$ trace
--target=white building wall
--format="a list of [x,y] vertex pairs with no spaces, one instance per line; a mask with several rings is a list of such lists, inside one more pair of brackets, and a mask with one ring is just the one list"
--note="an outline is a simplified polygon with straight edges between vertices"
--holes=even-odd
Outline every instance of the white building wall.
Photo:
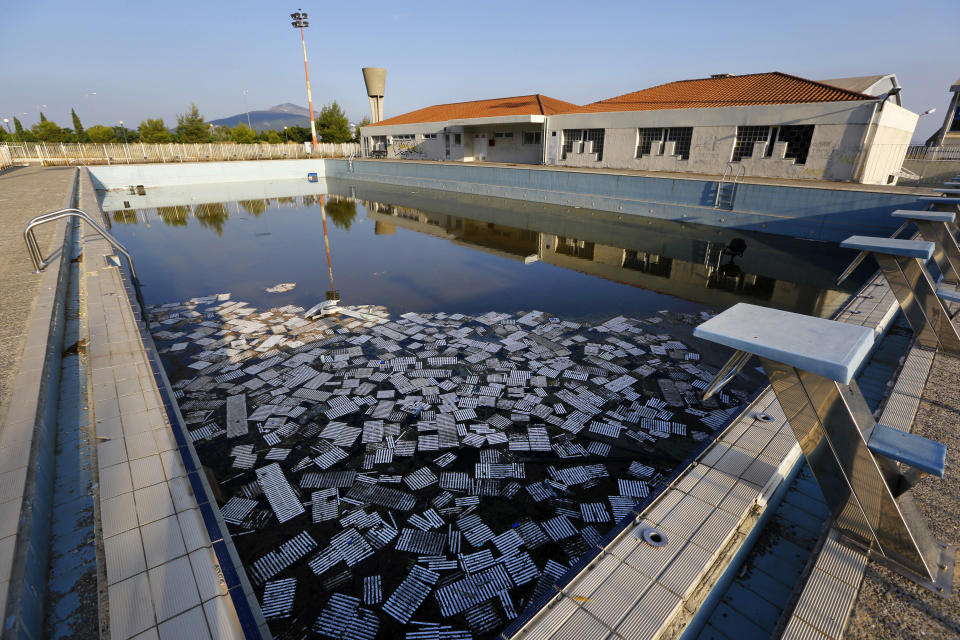
[[870,132],[871,140],[867,146],[860,182],[867,184],[896,184],[919,116],[891,102],[886,102]]
[[[732,159],[738,126],[811,125],[815,126],[805,164],[785,157],[786,143],[777,143],[770,158],[765,156],[765,143],[756,144],[752,156],[743,158],[733,169],[743,166],[745,177],[857,181],[869,184],[885,184],[899,171],[919,116],[889,101],[880,112],[875,101],[844,102],[556,115],[548,117],[542,143],[561,145],[564,129],[603,129],[605,133],[602,159],[587,143],[549,163],[564,166],[721,175]],[[388,158],[464,161],[474,161],[474,134],[483,134],[495,144],[486,148],[486,161],[540,164],[544,153],[541,145],[522,145],[523,131],[541,131],[542,123],[480,123],[472,127],[466,119],[453,124],[444,122],[362,128],[362,136],[415,134],[415,142],[388,146]],[[665,143],[662,155],[636,157],[639,128],[668,128],[692,127],[690,158],[685,160],[673,151],[673,143]],[[494,138],[495,131],[514,131],[514,138]],[[445,135],[450,137],[450,157],[446,157]],[[423,133],[436,133],[436,139],[424,140]],[[456,144],[455,135],[461,135],[461,144]]]
[[[867,126],[874,112],[875,102],[858,101],[851,102],[712,108],[557,115],[549,117],[549,130],[560,136],[564,129],[605,129],[603,159],[583,149],[557,161],[557,165],[570,166],[698,173],[720,175],[733,157],[737,126],[815,125],[806,163],[798,164],[792,159],[784,158],[785,144],[776,144],[772,157],[764,157],[765,145],[757,144],[752,156],[741,160],[746,176],[804,179],[853,180],[859,164]],[[666,143],[663,155],[637,157],[638,128],[693,127],[690,156],[686,161],[670,153],[672,144]]]
[[[542,134],[543,125],[538,123],[484,125],[479,127],[456,125],[446,126],[443,122],[408,125],[401,125],[365,128],[360,131],[364,137],[387,136],[387,157],[393,159],[403,158],[412,159],[441,160],[446,159],[444,135],[450,135],[450,160],[465,161],[474,161],[474,137],[484,135],[488,141],[485,160],[493,162],[536,164],[542,163],[542,146],[538,144],[523,144],[523,132],[537,132]],[[513,134],[513,138],[495,138],[496,132],[509,132]],[[414,141],[398,139],[403,135],[415,135]],[[461,134],[461,145],[456,145],[455,134]],[[424,134],[437,134],[434,139],[425,139]]]

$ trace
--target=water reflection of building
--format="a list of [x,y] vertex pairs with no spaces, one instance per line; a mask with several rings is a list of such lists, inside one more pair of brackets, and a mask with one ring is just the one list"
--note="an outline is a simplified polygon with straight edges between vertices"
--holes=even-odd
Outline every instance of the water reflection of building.
[[[782,239],[759,240],[748,235],[746,252],[739,256],[724,255],[724,250],[735,236],[733,232],[658,221],[640,230],[619,228],[617,245],[597,241],[581,214],[577,221],[578,237],[550,232],[566,226],[557,218],[527,221],[540,229],[534,230],[376,202],[364,202],[368,216],[378,227],[390,225],[446,239],[458,244],[529,264],[538,261],[568,269],[718,307],[725,307],[745,299],[771,306],[821,316],[830,315],[847,297],[849,293],[833,288],[836,268],[821,259],[828,248],[809,242],[802,255]],[[597,237],[610,235],[609,225],[599,221],[594,226]]]

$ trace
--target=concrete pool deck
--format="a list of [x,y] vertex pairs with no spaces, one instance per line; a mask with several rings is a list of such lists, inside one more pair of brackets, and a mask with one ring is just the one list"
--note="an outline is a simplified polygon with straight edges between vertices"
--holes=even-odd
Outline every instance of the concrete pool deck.
[[[148,355],[153,343],[143,339],[136,304],[120,270],[107,260],[115,253],[100,236],[86,227],[80,237],[80,313],[86,320],[86,333],[73,345],[85,358],[89,397],[76,400],[89,409],[93,438],[85,440],[96,466],[92,496],[96,537],[77,543],[97,550],[91,597],[99,603],[99,626],[113,638],[153,637],[230,638],[269,636],[251,592],[228,539],[216,533],[225,527],[207,498],[209,489],[175,433],[178,415],[164,404],[161,383]],[[15,369],[0,436],[0,506],[4,515],[0,539],[0,602],[4,637],[33,638],[47,636],[51,592],[69,586],[70,576],[48,575],[51,528],[57,528],[61,513],[53,510],[51,456],[58,440],[76,439],[56,432],[60,354],[64,352],[63,335],[66,261],[56,257],[57,239],[70,235],[67,221],[52,222],[38,239],[45,250],[54,249],[54,261],[42,274],[34,275],[20,234],[29,217],[53,209],[78,205],[96,218],[102,215],[88,174],[82,169],[75,199],[74,180],[78,169],[17,170],[4,175],[4,229],[11,244],[4,253],[11,276],[1,294],[12,301],[4,326],[21,342],[11,342],[4,366]],[[91,637],[93,629],[62,625],[56,629],[57,637]]]
[[[256,622],[246,637],[270,636],[241,569],[232,589],[226,576],[237,569],[222,562],[218,549],[236,557],[228,538],[215,536],[218,512],[205,495],[196,465],[190,471],[190,449],[179,442],[177,409],[165,403],[163,379],[157,380],[150,336],[144,336],[126,273],[106,260],[114,251],[87,228],[81,235],[83,246],[82,276],[85,288],[91,405],[96,427],[99,489],[96,495],[101,593],[101,621],[113,637],[245,637],[231,596],[245,597]],[[688,472],[677,478],[673,495],[667,494],[642,516],[676,534],[687,546],[638,564],[640,556],[626,552],[636,541],[616,540],[606,557],[596,556],[609,569],[646,576],[655,569],[658,575],[640,578],[636,603],[647,597],[652,617],[669,624],[652,626],[637,604],[626,617],[643,625],[629,628],[645,637],[676,635],[691,612],[681,597],[709,585],[717,555],[746,533],[757,509],[799,454],[781,415],[773,425],[753,419],[758,411],[777,415],[779,407],[760,398]],[[30,216],[66,205],[76,170],[72,169],[19,169],[0,174],[0,220],[6,232],[0,304],[5,356],[13,401],[0,408],[0,500],[5,516],[0,534],[0,606],[5,636],[34,637],[11,605],[20,606],[12,594],[22,587],[24,531],[14,526],[30,487],[29,456],[36,424],[40,422],[45,366],[59,275],[56,260],[43,274],[34,275],[22,242],[22,227]],[[936,599],[871,563],[846,632],[851,637],[957,634],[957,590],[949,601]],[[959,501],[956,496],[957,418],[960,408],[955,387],[960,359],[938,354],[919,405],[917,432],[944,441],[950,448],[947,478],[923,482],[916,492],[936,534],[946,542],[957,542]],[[516,637],[617,637],[607,622],[592,626],[601,573],[565,587],[564,604],[544,611],[539,633],[529,631]],[[895,312],[888,289],[875,282],[848,307],[846,321],[880,327]],[[47,255],[59,246],[68,225],[60,221],[38,236]],[[83,209],[100,214],[92,185],[81,168],[79,195]],[[32,404],[21,402],[16,393],[33,394]],[[20,575],[9,567],[20,553]],[[808,631],[792,637],[824,638]]]

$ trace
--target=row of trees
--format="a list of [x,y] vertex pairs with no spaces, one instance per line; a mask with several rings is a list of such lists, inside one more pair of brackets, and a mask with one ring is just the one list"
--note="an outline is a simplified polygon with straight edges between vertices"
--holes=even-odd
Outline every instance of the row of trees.
[[[85,129],[75,111],[71,110],[73,128],[60,127],[40,112],[40,121],[29,128],[24,128],[20,120],[14,116],[12,131],[0,129],[0,142],[81,142],[100,143],[123,142],[163,143],[174,142],[193,143],[230,142],[248,144],[264,142],[276,144],[287,142],[301,143],[312,141],[310,127],[295,126],[287,127],[282,130],[263,130],[258,132],[242,123],[234,127],[216,126],[207,122],[194,103],[185,113],[176,115],[177,125],[172,131],[161,118],[143,120],[137,128],[128,128],[121,125],[115,126],[95,125]],[[355,135],[351,132],[348,119],[339,104],[335,101],[322,108],[316,122],[318,141],[332,143],[359,142],[359,126]],[[364,118],[360,127],[370,123],[369,118]]]

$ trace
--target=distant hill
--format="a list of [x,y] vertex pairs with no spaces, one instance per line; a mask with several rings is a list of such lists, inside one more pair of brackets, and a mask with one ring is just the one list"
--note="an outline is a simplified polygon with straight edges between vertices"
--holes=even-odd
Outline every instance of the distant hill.
[[[274,129],[280,131],[286,126],[300,126],[309,127],[309,112],[306,108],[290,103],[285,103],[273,106],[266,110],[249,111],[250,125],[257,131]],[[247,124],[247,113],[244,112],[223,118],[208,121],[216,126],[233,127],[241,123]]]

